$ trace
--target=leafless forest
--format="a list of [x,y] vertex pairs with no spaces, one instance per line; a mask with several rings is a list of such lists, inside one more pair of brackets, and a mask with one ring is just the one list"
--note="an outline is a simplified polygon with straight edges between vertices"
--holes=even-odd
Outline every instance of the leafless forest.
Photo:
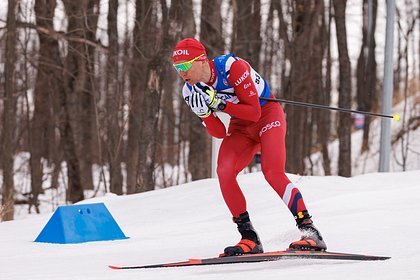
[[[211,139],[182,100],[180,92],[182,84],[172,66],[172,49],[180,38],[197,37],[206,47],[210,58],[226,53],[234,53],[250,62],[253,67],[266,78],[277,98],[376,112],[380,112],[383,76],[383,43],[378,50],[377,38],[385,38],[384,28],[378,30],[378,22],[386,19],[384,1],[372,0],[349,1],[343,0],[202,0],[107,0],[0,0],[2,17],[0,23],[0,171],[2,206],[1,215],[3,220],[12,220],[15,203],[23,203],[37,210],[40,194],[59,185],[60,172],[66,175],[66,201],[73,203],[84,199],[84,190],[94,190],[93,167],[98,166],[107,191],[117,194],[129,194],[152,190],[157,186],[166,187],[187,181],[210,177]],[[284,105],[288,123],[287,144],[287,173],[309,174],[305,161],[312,152],[322,151],[324,174],[331,174],[330,162],[333,157],[339,157],[338,175],[351,177],[351,135],[353,127],[353,115]],[[394,103],[419,91],[420,7],[418,0],[397,1],[394,49]],[[22,153],[28,154],[28,173],[30,180],[30,191],[18,194],[13,164],[15,156]],[[352,22],[357,16],[347,10],[349,3],[360,2],[357,14],[361,23],[356,31]],[[369,118],[365,118],[362,151],[369,150]],[[329,154],[327,147],[331,139],[340,139],[339,155]],[[420,126],[420,116],[405,119],[410,130]],[[359,52],[357,63],[351,62],[349,50]],[[361,38],[355,45],[354,37]]]

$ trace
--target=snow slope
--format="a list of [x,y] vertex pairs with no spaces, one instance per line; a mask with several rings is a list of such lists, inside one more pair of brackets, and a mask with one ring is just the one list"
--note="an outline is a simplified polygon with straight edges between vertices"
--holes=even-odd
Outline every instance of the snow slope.
[[[82,203],[104,202],[125,233],[131,239],[126,240],[66,245],[32,243],[52,215],[31,216],[27,219],[0,223],[0,279],[141,279],[306,279],[417,279],[420,272],[420,243],[416,240],[420,229],[418,214],[420,209],[420,171],[397,173],[376,173],[349,178],[335,177],[303,177],[289,175],[301,190],[308,206],[331,251],[339,251],[391,256],[391,260],[372,262],[321,260],[286,260],[266,263],[221,265],[217,266],[121,271],[109,270],[106,265],[139,265],[215,256],[219,254],[225,246],[231,245],[239,240],[239,236],[219,192],[217,180],[209,179],[147,193],[125,196],[108,195],[102,198],[91,199]],[[263,242],[266,251],[283,249],[293,240],[300,237],[289,212],[274,192],[265,181],[261,173],[244,174],[238,178],[248,199],[249,212]]]

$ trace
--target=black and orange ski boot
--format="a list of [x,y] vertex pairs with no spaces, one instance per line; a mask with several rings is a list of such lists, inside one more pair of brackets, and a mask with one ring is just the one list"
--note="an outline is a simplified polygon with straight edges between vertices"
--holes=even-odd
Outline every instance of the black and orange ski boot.
[[251,222],[249,217],[248,212],[243,212],[245,213],[240,214],[239,218],[233,218],[233,220],[237,225],[238,230],[241,234],[242,238],[239,243],[234,246],[230,246],[224,249],[224,254],[221,254],[221,256],[231,256],[247,254],[252,254],[263,253],[263,248],[259,238]]
[[289,245],[289,250],[297,250],[320,251],[325,251],[327,248],[326,244],[323,239],[318,229],[314,226],[308,211],[304,211],[300,212],[295,217],[298,228],[302,232],[302,236],[300,240],[293,242]]

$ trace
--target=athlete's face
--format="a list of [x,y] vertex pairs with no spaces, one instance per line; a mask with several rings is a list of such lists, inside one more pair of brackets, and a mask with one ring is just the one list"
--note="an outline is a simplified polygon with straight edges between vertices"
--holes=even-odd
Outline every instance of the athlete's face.
[[184,71],[182,70],[178,70],[179,74],[183,79],[186,82],[192,86],[193,85],[201,81],[203,68],[205,64],[205,61],[194,61],[189,69]]

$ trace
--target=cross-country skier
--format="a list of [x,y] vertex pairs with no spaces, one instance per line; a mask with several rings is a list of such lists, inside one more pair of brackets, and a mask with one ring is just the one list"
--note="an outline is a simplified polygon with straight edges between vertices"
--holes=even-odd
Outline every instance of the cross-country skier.
[[[225,256],[259,253],[263,252],[263,247],[257,233],[250,220],[245,199],[236,179],[237,175],[247,166],[257,152],[261,151],[261,167],[266,180],[282,199],[289,209],[296,221],[297,226],[302,233],[302,238],[290,244],[290,249],[317,250],[326,250],[326,245],[319,231],[315,227],[306,207],[300,191],[291,182],[285,174],[286,151],[285,146],[286,123],[281,104],[260,100],[259,97],[273,97],[265,79],[260,75],[244,60],[232,54],[219,56],[212,60],[208,59],[204,46],[198,41],[192,38],[186,38],[178,43],[174,49],[173,56],[174,66],[185,83],[182,91],[184,99],[194,113],[201,118],[203,124],[207,129],[210,135],[217,138],[223,138],[218,157],[217,170],[222,195],[232,215],[241,236],[240,242],[236,245],[225,248],[224,252]],[[227,133],[224,125],[214,112],[225,112],[231,116],[230,124]]]

